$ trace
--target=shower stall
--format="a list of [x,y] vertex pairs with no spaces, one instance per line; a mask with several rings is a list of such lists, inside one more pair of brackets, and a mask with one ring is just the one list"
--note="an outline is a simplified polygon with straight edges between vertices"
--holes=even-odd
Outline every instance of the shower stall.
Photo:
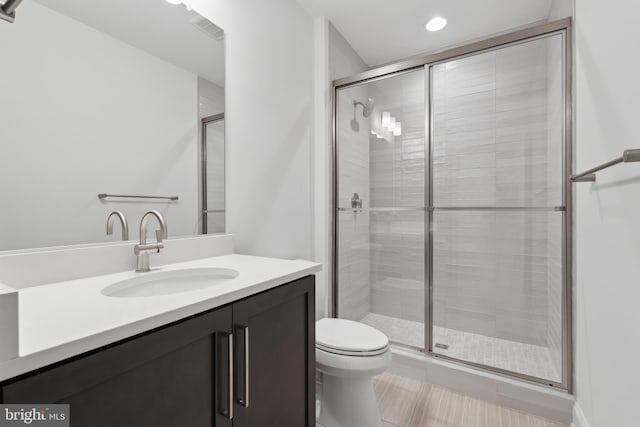
[[571,196],[567,178],[571,171],[570,20],[563,20],[488,39],[436,54],[391,65],[334,82],[334,234],[333,315],[363,322],[384,331],[394,344],[417,349],[429,355],[563,389],[571,387]]

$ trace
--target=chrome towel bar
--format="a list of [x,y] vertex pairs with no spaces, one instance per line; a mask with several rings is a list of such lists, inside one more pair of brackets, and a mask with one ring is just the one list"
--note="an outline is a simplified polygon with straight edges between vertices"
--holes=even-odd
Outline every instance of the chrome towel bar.
[[154,199],[163,199],[170,200],[174,201],[179,199],[179,197],[177,196],[156,196],[134,195],[119,195],[113,194],[101,193],[97,195],[99,199],[112,198],[110,197],[121,198],[131,198]]
[[572,175],[570,178],[572,182],[596,182],[596,177],[595,172],[599,171],[612,166],[620,163],[635,162],[640,162],[640,149],[630,149],[623,152],[622,156],[583,172],[578,174]]
[[4,2],[4,5],[0,5],[0,18],[10,23],[13,23],[15,19],[15,11],[22,1],[23,0],[8,0]]

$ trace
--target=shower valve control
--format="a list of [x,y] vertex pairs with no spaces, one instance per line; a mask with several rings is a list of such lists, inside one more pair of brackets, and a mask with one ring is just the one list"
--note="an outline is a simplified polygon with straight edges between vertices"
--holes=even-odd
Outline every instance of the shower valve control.
[[352,197],[351,198],[351,207],[355,209],[356,208],[361,209],[362,207],[362,200],[359,196],[358,193],[353,193]]

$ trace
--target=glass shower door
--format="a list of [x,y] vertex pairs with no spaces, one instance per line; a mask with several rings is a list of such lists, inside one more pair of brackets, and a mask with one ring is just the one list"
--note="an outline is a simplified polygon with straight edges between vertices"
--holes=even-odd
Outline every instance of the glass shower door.
[[430,83],[430,110],[431,114],[429,212],[431,234],[429,239],[432,325],[429,348],[434,354],[533,379],[541,379],[554,384],[562,383],[564,257],[565,196],[563,191],[564,161],[564,70],[563,35],[555,34],[427,67],[427,78]]
[[338,317],[360,321],[373,326],[386,333],[392,342],[424,350],[426,289],[425,282],[425,211],[425,155],[426,151],[425,128],[425,83],[423,70],[418,70],[339,89],[336,98],[337,173],[336,202],[337,251],[336,268],[336,308]]

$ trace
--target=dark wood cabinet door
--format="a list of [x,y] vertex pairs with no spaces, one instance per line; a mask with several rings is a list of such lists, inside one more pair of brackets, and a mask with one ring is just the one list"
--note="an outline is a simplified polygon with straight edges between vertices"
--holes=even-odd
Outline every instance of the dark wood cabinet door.
[[233,304],[233,317],[235,350],[234,427],[315,427],[315,311],[314,276],[309,276]]
[[2,385],[2,399],[4,403],[70,403],[71,425],[75,427],[160,427],[231,427],[232,423],[228,417],[229,381],[229,336],[232,324],[232,309],[227,306],[96,351],[42,370]]

